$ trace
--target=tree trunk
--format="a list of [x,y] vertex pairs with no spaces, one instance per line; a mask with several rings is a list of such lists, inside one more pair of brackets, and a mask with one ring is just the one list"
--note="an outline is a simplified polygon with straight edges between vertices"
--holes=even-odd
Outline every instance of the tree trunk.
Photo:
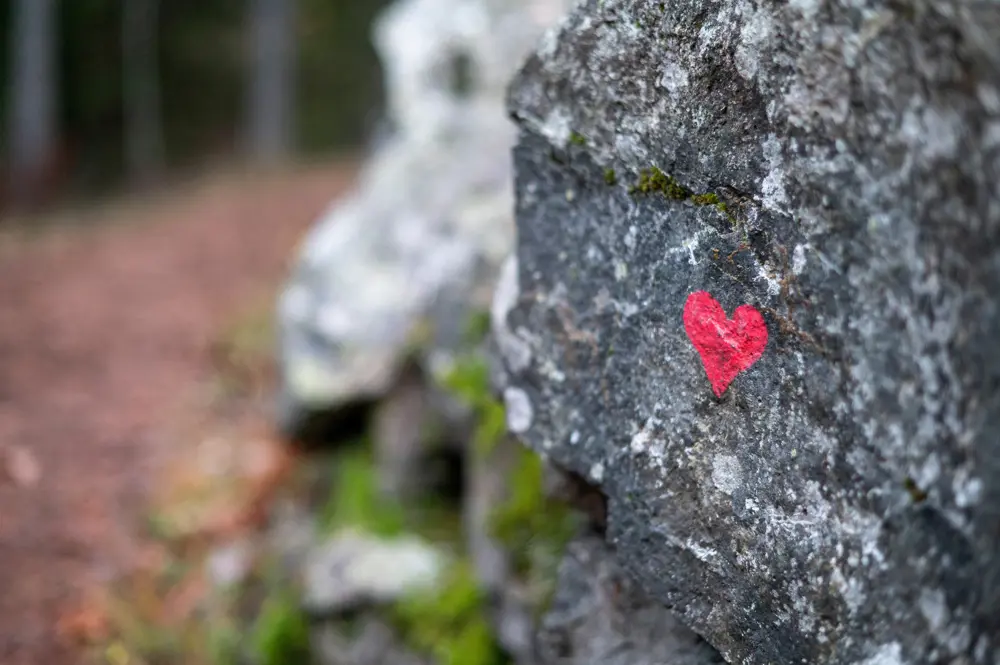
[[13,4],[13,19],[11,23],[10,86],[10,109],[8,132],[9,158],[9,198],[13,204],[26,203],[35,199],[48,161],[55,153],[56,125],[55,38],[54,0],[16,0]]
[[291,150],[293,132],[295,39],[294,33],[295,0],[252,0],[253,58],[253,70],[248,103],[250,148],[253,158],[260,163],[270,164],[287,158]]
[[162,128],[159,87],[158,34],[158,18],[159,0],[123,0],[123,96],[125,116],[125,153],[127,174],[138,185],[147,186],[153,183],[161,173],[163,158]]

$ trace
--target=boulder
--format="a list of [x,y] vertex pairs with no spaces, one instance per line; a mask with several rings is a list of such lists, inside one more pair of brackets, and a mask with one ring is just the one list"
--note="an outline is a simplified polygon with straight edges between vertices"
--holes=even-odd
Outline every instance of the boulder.
[[1000,350],[1000,75],[1000,4],[951,0],[746,2],[742,0],[585,0],[528,60],[511,88],[508,107],[521,128],[515,151],[517,250],[498,287],[492,315],[505,368],[507,423],[530,447],[598,486],[608,499],[607,534],[619,563],[645,593],[667,606],[733,664],[907,665],[1000,662]]
[[347,405],[379,399],[394,385],[404,360],[416,350],[422,365],[440,364],[463,338],[470,315],[487,311],[497,268],[510,249],[513,237],[510,149],[515,133],[503,110],[504,91],[511,75],[544,29],[561,15],[569,0],[400,0],[379,16],[373,36],[385,71],[389,118],[397,131],[380,145],[362,170],[357,190],[345,200],[334,203],[305,239],[279,303],[281,391],[278,406],[278,425],[292,440],[323,433],[322,416]]

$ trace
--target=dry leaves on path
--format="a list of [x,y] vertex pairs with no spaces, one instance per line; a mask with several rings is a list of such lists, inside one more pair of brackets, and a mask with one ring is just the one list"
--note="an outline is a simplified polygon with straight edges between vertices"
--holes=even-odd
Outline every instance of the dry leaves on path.
[[[215,177],[178,194],[88,212],[105,222],[72,228],[49,227],[30,235],[0,230],[0,458],[0,664],[6,665],[74,665],[85,662],[83,652],[65,645],[101,636],[103,613],[85,594],[130,569],[143,548],[139,532],[149,492],[154,489],[161,469],[177,454],[177,439],[165,434],[187,395],[213,375],[211,343],[239,312],[275,292],[285,275],[301,236],[335,197],[347,191],[355,172],[355,165],[342,163],[265,176]],[[236,362],[243,363],[245,347],[256,348],[256,338],[234,340]],[[185,595],[174,602],[181,610],[189,603]]]

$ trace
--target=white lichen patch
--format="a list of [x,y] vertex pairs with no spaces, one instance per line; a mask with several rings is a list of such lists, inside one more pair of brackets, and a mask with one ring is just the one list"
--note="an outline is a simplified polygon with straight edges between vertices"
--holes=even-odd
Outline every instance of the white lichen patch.
[[735,456],[719,454],[713,458],[712,471],[712,480],[716,488],[722,492],[732,495],[742,484],[742,469],[738,460]]
[[771,16],[764,10],[753,11],[748,3],[741,3],[741,8],[744,18],[739,40],[736,48],[735,63],[739,74],[748,80],[754,79],[757,75],[761,61],[767,59],[767,53],[772,37],[774,26]]
[[781,291],[781,285],[776,275],[772,274],[768,268],[762,264],[759,264],[757,272],[757,278],[765,283],[767,291],[770,296],[777,296]]
[[658,84],[662,87],[672,96],[677,96],[683,94],[688,85],[688,75],[687,70],[675,61],[671,60],[663,63]]
[[793,250],[792,257],[792,271],[795,276],[801,275],[805,268],[807,259],[806,258],[806,246],[802,244],[797,244]]
[[533,408],[528,395],[524,390],[516,387],[507,387],[503,394],[506,412],[507,427],[512,433],[521,434],[525,432],[531,427],[533,420]]
[[983,489],[983,484],[981,479],[969,476],[970,472],[968,468],[962,466],[954,475],[952,485],[952,489],[954,496],[955,505],[959,508],[967,508],[979,503]]
[[834,567],[831,576],[831,583],[836,587],[847,606],[850,616],[855,616],[860,608],[865,602],[867,597],[864,590],[864,582],[854,577],[846,577],[839,568]]
[[922,106],[922,101],[915,100],[903,115],[900,130],[900,137],[907,141],[924,160],[928,161],[936,159],[953,157],[957,152],[964,126],[961,117],[955,111],[945,112]]
[[781,144],[776,135],[771,134],[763,144],[763,155],[768,165],[768,171],[761,184],[762,204],[767,209],[778,212],[783,212],[789,201],[785,188],[785,172]]
[[588,475],[593,482],[599,483],[603,481],[605,469],[603,463],[597,462],[590,467]]
[[897,642],[894,642],[880,646],[871,656],[860,662],[856,665],[909,665],[903,658],[901,645]]
[[918,606],[929,627],[933,632],[937,632],[944,628],[948,621],[949,615],[947,603],[944,593],[939,589],[931,589],[925,588],[921,590],[918,602]]

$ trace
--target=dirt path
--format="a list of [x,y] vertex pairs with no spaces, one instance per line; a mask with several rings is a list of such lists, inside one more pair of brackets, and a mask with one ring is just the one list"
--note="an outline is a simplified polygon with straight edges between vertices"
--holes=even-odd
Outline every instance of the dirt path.
[[136,553],[135,529],[142,512],[142,500],[171,452],[170,438],[162,435],[193,386],[209,373],[208,345],[237,310],[278,285],[297,240],[316,216],[350,181],[351,168],[341,165],[263,179],[233,179],[202,186],[168,201],[109,213],[125,222],[83,231],[53,230],[29,241],[0,238],[0,448],[6,448],[7,466],[18,467],[12,450],[26,451],[38,463],[38,481],[31,485],[32,467],[21,465],[21,483],[0,479],[0,662],[9,665],[69,665],[80,661],[80,654],[57,638],[54,626],[87,590],[112,576]]

